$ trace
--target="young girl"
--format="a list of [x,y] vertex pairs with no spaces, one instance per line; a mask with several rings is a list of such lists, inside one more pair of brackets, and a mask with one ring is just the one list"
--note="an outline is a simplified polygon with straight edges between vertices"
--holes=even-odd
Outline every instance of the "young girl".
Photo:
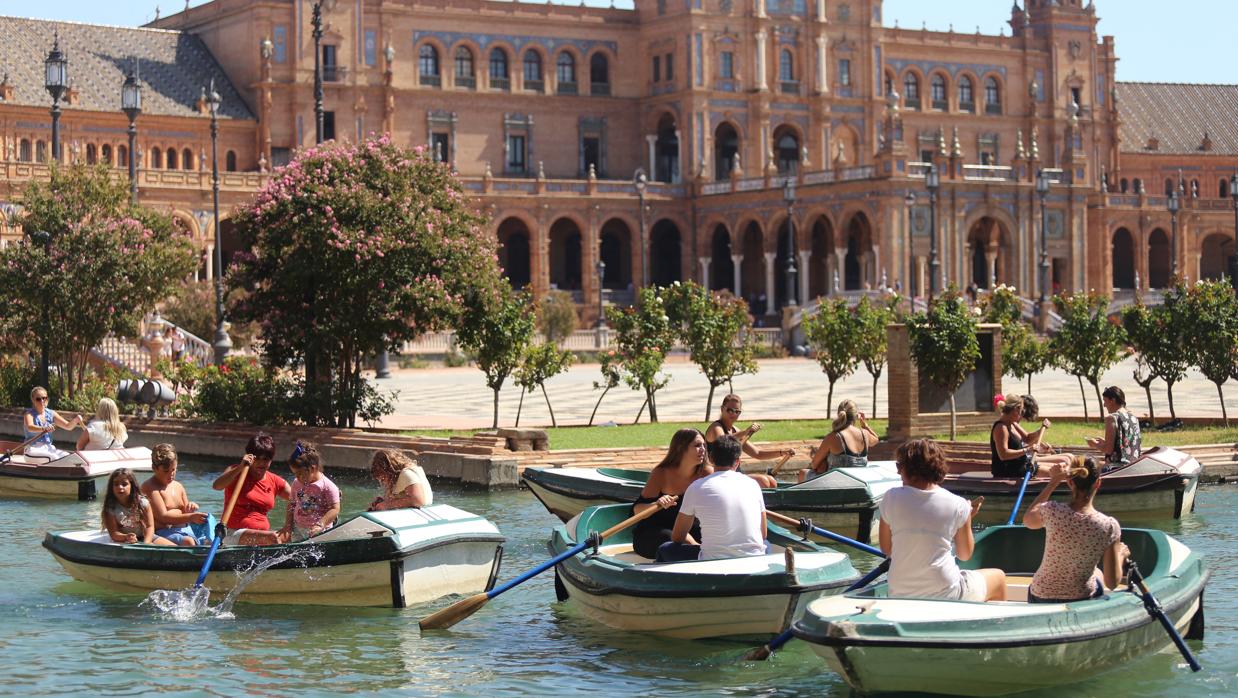
[[53,460],[66,456],[67,453],[55,447],[51,436],[57,427],[72,430],[82,424],[81,416],[76,417],[72,423],[66,420],[48,406],[48,393],[45,388],[36,386],[31,393],[31,408],[27,410],[24,416],[24,440],[29,440],[41,433],[41,436],[26,447],[24,452],[26,456],[47,458]]
[[391,449],[383,449],[374,453],[371,466],[371,474],[384,489],[383,495],[375,499],[369,507],[369,511],[379,511],[402,508],[430,506],[433,502],[433,492],[423,469],[412,460],[399,451]]
[[296,476],[292,484],[292,495],[287,508],[285,523],[279,534],[282,542],[299,542],[327,530],[335,523],[341,508],[341,498],[339,488],[321,472],[321,458],[315,444],[298,442],[289,466]]
[[107,530],[112,541],[123,544],[140,542],[150,544],[173,546],[174,543],[160,536],[156,536],[152,510],[147,498],[140,494],[136,477],[127,467],[114,470],[109,479],[102,511],[102,527]]

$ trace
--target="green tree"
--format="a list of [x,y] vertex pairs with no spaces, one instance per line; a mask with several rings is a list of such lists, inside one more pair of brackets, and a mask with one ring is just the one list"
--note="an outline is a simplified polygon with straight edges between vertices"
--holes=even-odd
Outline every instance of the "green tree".
[[836,382],[854,372],[858,364],[856,348],[860,325],[844,299],[839,298],[831,301],[820,301],[816,314],[804,315],[803,326],[806,340],[828,380],[827,409],[832,411],[834,407],[833,394]]
[[[1082,380],[1087,380],[1093,387],[1099,404],[1101,404],[1099,382],[1103,373],[1119,361],[1125,348],[1126,336],[1121,325],[1110,321],[1108,314],[1109,299],[1101,294],[1090,292],[1078,292],[1070,295],[1059,295],[1054,297],[1054,304],[1063,321],[1059,330],[1050,342],[1051,349],[1060,366],[1079,380],[1082,393]],[[1086,420],[1088,419],[1086,394],[1082,394]]]
[[892,295],[883,302],[874,303],[866,296],[862,297],[854,310],[856,324],[855,353],[873,378],[872,395],[873,404],[871,416],[877,418],[877,394],[879,378],[886,364],[888,349],[888,325],[895,321],[897,306],[901,299],[896,295]]
[[954,394],[974,369],[980,354],[979,344],[976,334],[976,318],[957,289],[952,288],[931,300],[926,313],[913,315],[908,322],[911,355],[921,376],[948,392],[951,412],[951,440],[957,436],[957,420]]
[[1022,318],[1022,306],[1014,288],[1006,285],[999,285],[982,300],[983,320],[988,323],[1000,324],[1002,328],[1002,362],[1004,374],[1027,380],[1027,392],[1031,394],[1031,377],[1048,367],[1050,359],[1047,345]]
[[450,168],[434,161],[420,148],[411,152],[395,145],[385,136],[358,142],[329,142],[306,150],[273,177],[235,219],[240,242],[254,253],[237,255],[228,278],[230,285],[252,291],[231,305],[236,319],[261,323],[264,359],[272,366],[291,367],[304,363],[308,381],[305,419],[313,423],[354,426],[356,396],[363,391],[362,364],[366,357],[395,348],[427,331],[459,325],[468,297],[500,284],[493,239],[483,233],[480,219]]
[[[527,350],[520,367],[516,370],[515,381],[522,389],[521,407],[525,391],[541,390],[551,416],[552,426],[557,428],[557,422],[544,384],[547,380],[568,370],[575,358],[571,351],[560,350],[554,342],[547,341],[542,344],[531,346]],[[518,408],[517,421],[518,427],[520,407]]]
[[[1191,353],[1185,342],[1187,318],[1184,287],[1176,286],[1165,291],[1163,305],[1149,307],[1137,302],[1123,311],[1123,325],[1130,343],[1138,354],[1137,364],[1144,363],[1150,375],[1145,379],[1149,387],[1153,377],[1158,378],[1166,383],[1171,419],[1177,419],[1172,392],[1174,385],[1184,379],[1192,361]],[[1145,385],[1150,407],[1152,403],[1150,389]],[[1143,384],[1136,375],[1136,380]]]
[[1186,316],[1190,323],[1189,332],[1193,362],[1207,378],[1216,385],[1225,425],[1229,425],[1222,387],[1232,374],[1238,361],[1238,301],[1228,282],[1203,280],[1196,283],[1188,292]]
[[59,393],[72,395],[83,386],[89,353],[109,334],[135,335],[142,317],[193,271],[196,261],[190,237],[168,215],[131,204],[126,182],[113,179],[107,166],[52,166],[49,181],[33,181],[22,194],[24,243],[0,249],[0,293],[5,299],[5,308],[0,317],[0,330],[8,339],[7,343],[32,350],[48,338],[50,363],[60,366]]
[[651,422],[657,423],[656,392],[666,385],[669,380],[662,372],[664,361],[675,340],[675,332],[666,311],[662,295],[663,289],[655,287],[644,287],[638,291],[638,306],[622,308],[611,306],[606,309],[607,322],[616,334],[616,347],[622,369],[622,379],[630,388],[644,392],[645,396],[642,412],[646,404],[649,408]]
[[508,284],[499,284],[484,292],[470,296],[456,334],[457,342],[473,356],[478,368],[485,374],[487,386],[493,391],[493,413],[492,428],[498,428],[500,391],[508,376],[519,367],[533,336],[534,328],[534,317],[527,294],[514,292]]
[[594,390],[602,390],[589,419],[588,426],[592,426],[601,402],[610,389],[617,387],[622,380],[622,376],[618,362],[619,358],[614,349],[606,351],[601,358],[600,371],[602,375],[602,381],[593,381]]
[[575,303],[568,292],[560,290],[553,290],[544,295],[538,305],[537,325],[545,340],[552,343],[559,344],[567,340],[578,327],[578,317]]
[[704,420],[709,420],[712,410],[712,399],[718,386],[732,381],[735,375],[754,374],[759,370],[754,358],[754,338],[750,331],[752,326],[746,303],[726,293],[713,293],[692,281],[682,283],[676,282],[664,292],[667,314],[678,331],[681,342],[689,349],[690,360],[698,366],[710,384]]

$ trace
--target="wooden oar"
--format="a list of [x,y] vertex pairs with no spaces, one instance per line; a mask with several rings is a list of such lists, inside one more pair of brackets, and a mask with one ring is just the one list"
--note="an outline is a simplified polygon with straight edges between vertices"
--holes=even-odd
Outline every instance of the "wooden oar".
[[[821,537],[851,546],[862,551],[882,557],[887,557],[880,549],[816,526],[811,526],[811,532]],[[767,511],[767,516],[779,523],[792,527],[796,530],[801,530],[801,521],[792,518],[773,511]]]
[[777,474],[789,460],[794,454],[794,451],[782,457],[775,466],[771,469],[769,474],[772,476]]
[[1137,586],[1139,595],[1148,614],[1159,621],[1193,672],[1201,671],[1201,666],[1197,661],[1170,619],[1166,615],[1159,603],[1146,585],[1136,563],[1132,560],[1128,560],[1127,564],[1132,592]]
[[6,450],[0,457],[0,464],[10,461],[13,454],[18,451],[23,449],[30,444],[46,435],[49,432],[41,432],[12,449]]
[[443,629],[448,628],[472,615],[491,599],[568,559],[609,537],[651,516],[663,507],[655,505],[615,525],[599,534],[595,532],[589,535],[587,539],[550,560],[506,583],[489,591],[466,598],[420,620],[419,625],[422,630]]
[[1034,471],[1034,463],[1031,469],[1027,470],[1024,476],[1013,508],[1008,518],[1007,525],[1013,525],[1015,519],[1023,498],[1031,476]]
[[239,476],[236,481],[237,486],[224,510],[222,519],[216,525],[212,542],[202,568],[195,583],[194,588],[202,587],[205,579],[209,572],[217,551],[226,533],[226,524],[237,502],[249,469],[249,465],[243,465]]

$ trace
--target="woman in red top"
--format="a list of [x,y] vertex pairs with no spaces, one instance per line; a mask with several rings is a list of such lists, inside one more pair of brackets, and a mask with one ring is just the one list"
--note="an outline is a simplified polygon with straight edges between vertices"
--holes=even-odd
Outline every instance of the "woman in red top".
[[275,448],[273,437],[263,432],[259,432],[247,442],[245,455],[240,463],[229,466],[213,483],[213,489],[224,491],[225,505],[231,498],[243,467],[248,466],[249,470],[243,483],[239,484],[241,490],[231,514],[226,523],[228,534],[223,543],[227,545],[272,545],[286,542],[277,531],[272,531],[267,515],[275,506],[277,496],[289,501],[291,497],[291,487],[284,479],[268,471],[274,456]]

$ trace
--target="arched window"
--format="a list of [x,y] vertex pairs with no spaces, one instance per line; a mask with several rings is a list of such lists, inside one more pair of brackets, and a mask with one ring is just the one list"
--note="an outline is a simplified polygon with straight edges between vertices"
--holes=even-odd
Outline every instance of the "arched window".
[[116,148],[116,167],[129,167],[129,146],[119,145]]
[[424,44],[420,47],[418,61],[419,79],[420,85],[437,86],[441,85],[440,69],[439,62],[439,56],[436,48],[429,44]]
[[1133,181],[1134,193],[1139,194],[1145,193],[1144,192],[1143,182],[1142,178],[1134,178]]
[[542,63],[541,55],[533,49],[528,49],[523,55],[523,79],[525,89],[542,93],[544,86]]
[[94,143],[88,143],[85,150],[86,156],[86,162],[89,166],[97,163],[97,149]]
[[152,147],[150,153],[150,169],[163,169],[163,162],[162,151],[157,147]]
[[108,165],[112,165],[113,161],[113,155],[112,146],[109,144],[105,144],[101,147],[100,154],[100,158],[102,162]]
[[1165,196],[1170,196],[1173,192],[1175,187],[1172,178],[1166,178],[1164,181],[1164,190]]
[[234,151],[229,150],[226,154],[226,164],[225,169],[229,172],[235,172],[237,169],[237,157]]
[[182,157],[181,162],[183,170],[192,170],[194,167],[194,157],[192,152],[189,148],[185,148],[182,152]]
[[920,108],[919,85],[919,81],[917,77],[914,73],[907,73],[904,77],[904,103],[906,108],[912,110],[917,110]]
[[563,51],[558,54],[556,61],[556,74],[557,92],[562,93],[576,94],[576,86],[576,76],[575,61],[572,55],[565,51]]
[[1221,198],[1227,198],[1230,194],[1229,180],[1223,177],[1219,180],[1218,189],[1218,196]]
[[946,79],[940,74],[934,74],[931,78],[930,84],[931,94],[931,105],[932,109],[942,111],[946,110],[948,106],[947,101]]
[[167,169],[173,170],[178,168],[178,154],[176,148],[168,148],[166,152],[166,159]]
[[1128,193],[1129,189],[1129,182],[1127,178],[1120,178],[1120,193]]
[[958,90],[959,100],[959,107],[962,111],[974,113],[975,109],[974,88],[973,82],[970,77],[965,76],[960,78]]
[[455,84],[460,87],[473,88],[475,85],[474,68],[474,59],[472,51],[467,46],[460,46],[456,49],[454,58],[455,66]]
[[508,89],[510,86],[508,55],[504,49],[500,48],[493,48],[489,55],[489,70],[490,86],[495,89]]
[[794,60],[792,52],[788,49],[782,49],[779,58],[779,81],[790,82],[795,80],[794,73]]
[[591,94],[596,95],[610,95],[609,74],[609,68],[607,56],[599,51],[594,53],[590,58],[590,74]]
[[19,161],[24,162],[31,162],[33,158],[31,140],[22,138],[20,142],[19,149]]
[[35,146],[35,160],[39,163],[47,162],[47,143],[41,140],[37,140]]
[[884,92],[888,95],[894,91],[894,78],[892,74],[887,72],[884,76]]
[[1002,112],[1000,87],[996,79],[992,77],[988,77],[985,81],[985,91],[986,113],[991,114],[1001,114]]

